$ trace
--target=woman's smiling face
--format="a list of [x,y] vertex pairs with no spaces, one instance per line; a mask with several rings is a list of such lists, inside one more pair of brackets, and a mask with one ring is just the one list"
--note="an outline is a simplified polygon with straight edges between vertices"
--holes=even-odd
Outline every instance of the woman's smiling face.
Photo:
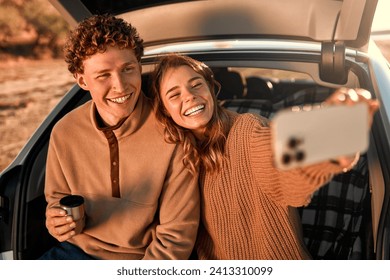
[[198,139],[201,139],[204,131],[212,117],[214,108],[214,102],[208,85],[204,78],[190,67],[188,66],[181,66],[176,68],[171,68],[166,71],[161,81],[160,90],[160,95],[167,112],[171,116],[175,123],[183,127],[191,130]]

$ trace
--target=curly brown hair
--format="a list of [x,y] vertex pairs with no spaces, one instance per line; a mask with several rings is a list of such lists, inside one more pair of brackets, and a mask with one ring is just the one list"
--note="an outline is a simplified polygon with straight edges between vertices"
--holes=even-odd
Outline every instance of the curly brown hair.
[[[184,165],[194,174],[200,165],[208,172],[212,173],[220,170],[224,156],[224,148],[228,132],[230,125],[227,111],[219,105],[216,96],[220,88],[220,84],[214,79],[214,75],[211,69],[205,64],[190,57],[178,54],[168,54],[160,57],[159,61],[152,75],[151,93],[157,119],[164,126],[165,132],[165,140],[170,143],[178,143],[182,144],[185,154],[183,161]],[[161,83],[167,70],[181,66],[188,66],[204,78],[208,86],[214,101],[214,108],[212,117],[205,131],[206,140],[198,143],[191,131],[176,124],[168,114],[164,106],[160,93]]]
[[105,52],[108,46],[113,46],[118,47],[121,49],[129,48],[134,50],[137,60],[140,61],[144,51],[143,41],[140,37],[135,27],[124,20],[111,15],[94,15],[80,22],[78,26],[74,30],[70,32],[64,47],[65,60],[68,65],[68,69],[73,75],[77,74],[84,74],[83,61],[98,52]]

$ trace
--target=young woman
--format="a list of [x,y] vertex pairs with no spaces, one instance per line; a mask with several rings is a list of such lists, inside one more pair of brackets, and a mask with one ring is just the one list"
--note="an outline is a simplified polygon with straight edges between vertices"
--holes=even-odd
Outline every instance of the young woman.
[[[301,235],[299,219],[295,207],[307,204],[313,192],[329,180],[335,174],[352,167],[356,159],[348,157],[342,158],[337,162],[325,162],[307,167],[283,172],[274,167],[271,148],[271,133],[268,121],[260,116],[249,114],[238,114],[227,110],[218,105],[215,92],[219,85],[214,79],[212,71],[204,64],[188,57],[172,54],[162,58],[153,75],[153,97],[157,118],[165,128],[165,137],[168,142],[182,144],[185,151],[184,163],[194,173],[199,172],[201,195],[201,213],[202,223],[199,230],[196,248],[199,259],[310,259],[310,255],[305,248]],[[362,96],[368,92],[341,89],[329,98],[328,103],[346,102],[351,104],[362,101],[369,104],[372,116],[379,104]]]

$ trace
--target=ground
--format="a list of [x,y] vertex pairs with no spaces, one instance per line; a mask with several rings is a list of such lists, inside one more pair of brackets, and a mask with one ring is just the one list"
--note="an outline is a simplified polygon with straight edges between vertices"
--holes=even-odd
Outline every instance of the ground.
[[67,70],[64,60],[47,60],[31,61],[22,59],[18,59],[0,63],[0,166],[0,172],[9,165],[23,146],[47,115],[58,102],[74,82],[74,78]]

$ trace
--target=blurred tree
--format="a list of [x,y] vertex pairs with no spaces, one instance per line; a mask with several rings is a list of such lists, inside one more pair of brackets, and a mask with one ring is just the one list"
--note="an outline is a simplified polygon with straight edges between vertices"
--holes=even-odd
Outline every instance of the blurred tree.
[[25,3],[22,7],[23,14],[29,25],[34,26],[35,30],[37,34],[35,46],[36,50],[34,51],[40,53],[38,52],[48,49],[52,51],[54,56],[59,56],[59,41],[65,36],[68,29],[67,23],[57,14],[52,6],[45,0],[30,0]]
[[57,57],[61,55],[62,42],[64,37],[69,29],[68,25],[50,3],[46,0],[0,0],[0,50],[6,52],[17,55],[24,55],[39,58],[45,56]]
[[24,28],[26,23],[24,19],[20,15],[18,7],[14,5],[14,3],[10,0],[0,0],[0,42],[5,42],[9,41],[13,37],[18,36]]

